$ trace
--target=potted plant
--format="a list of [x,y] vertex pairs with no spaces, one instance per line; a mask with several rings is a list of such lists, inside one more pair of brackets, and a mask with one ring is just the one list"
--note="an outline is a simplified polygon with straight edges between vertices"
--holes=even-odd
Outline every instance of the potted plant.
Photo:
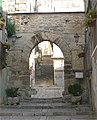
[[13,104],[17,104],[18,106],[20,99],[19,95],[20,96],[19,90],[18,92],[19,88],[13,87],[10,88],[8,88],[4,91],[6,91],[7,101],[8,99],[8,104],[13,105]]
[[75,104],[81,103],[81,99],[82,89],[80,84],[79,83],[75,83],[71,85],[69,85],[68,90],[69,94],[71,94],[72,95],[71,100],[72,103]]
[[91,9],[87,12],[89,13],[86,13],[86,20],[84,21],[84,25],[89,27],[93,27],[95,24],[97,15],[97,11],[95,9]]

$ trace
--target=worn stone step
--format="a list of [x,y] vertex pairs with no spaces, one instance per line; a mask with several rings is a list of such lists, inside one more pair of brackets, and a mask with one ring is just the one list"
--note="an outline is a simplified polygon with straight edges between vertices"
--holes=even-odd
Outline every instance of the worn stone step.
[[13,109],[9,108],[3,111],[3,108],[1,112],[0,111],[0,116],[67,116],[82,115],[94,115],[96,114],[92,111],[87,111],[89,112],[85,111],[78,111],[74,110],[70,109],[72,110],[63,109],[65,110],[61,109],[30,109],[16,108],[18,109],[14,108],[15,109],[11,108]]
[[0,107],[1,111],[0,112],[0,116],[68,116],[83,115],[87,115],[91,116],[96,114],[92,111],[91,106],[87,104],[83,105],[73,105],[70,103],[64,103],[62,102],[62,98],[47,98],[49,99],[45,98],[31,98],[30,100],[28,99],[25,100],[20,102],[20,105],[1,105]]
[[22,100],[22,102],[26,102],[29,103],[27,102],[36,103],[57,103],[64,102],[64,99],[61,97],[57,97],[59,98],[47,98],[49,99],[45,98],[34,98],[26,99]]
[[1,109],[8,109],[13,110],[11,109],[16,110],[17,109],[22,110],[26,110],[27,108],[28,112],[30,110],[34,110],[32,109],[37,110],[48,110],[46,111],[50,110],[54,111],[52,110],[57,110],[58,112],[59,109],[63,111],[63,112],[66,111],[73,112],[71,111],[75,111],[78,112],[76,111],[80,112],[78,111],[83,112],[91,112],[92,111],[89,105],[73,105],[69,103],[65,104],[67,103],[63,104],[65,103],[58,103],[60,104],[55,103],[54,105],[54,103],[52,104],[48,103],[50,104],[44,103],[46,104],[42,103],[36,103],[38,104],[32,103],[20,103],[20,105],[3,105],[2,104]]
[[14,108],[25,109],[33,109],[31,108],[36,109],[62,109],[66,110],[64,109],[68,110],[72,110],[70,109],[74,110],[72,109],[79,111],[91,111],[91,107],[90,107],[87,105],[73,105],[70,103],[65,103],[67,104],[61,103],[56,104],[58,103],[51,103],[53,104],[47,103],[49,104],[45,103],[46,104],[42,103],[36,103],[38,104],[32,103],[26,103],[22,102],[24,103],[20,103],[20,105],[2,105],[1,108],[5,108],[5,109],[9,108],[16,109]]

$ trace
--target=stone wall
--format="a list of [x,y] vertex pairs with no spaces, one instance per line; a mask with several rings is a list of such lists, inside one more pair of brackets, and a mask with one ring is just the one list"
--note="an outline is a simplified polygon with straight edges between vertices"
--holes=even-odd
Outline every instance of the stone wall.
[[[9,68],[8,81],[8,82],[10,86],[12,85],[21,87],[23,89],[29,89],[29,70],[28,61],[31,50],[41,42],[46,40],[56,44],[60,48],[63,53],[65,62],[65,67],[66,65],[66,64],[71,63],[72,59],[71,50],[76,47],[75,42],[74,36],[76,32],[80,35],[80,37],[79,42],[83,43],[84,41],[84,29],[83,25],[84,17],[84,13],[51,13],[33,14],[29,13],[31,14],[10,14],[9,13],[8,18],[10,18],[15,22],[16,28],[16,35],[15,39],[12,38],[12,39],[9,39],[9,43],[11,44],[11,49],[10,47],[9,54],[7,60],[7,64]],[[72,77],[73,81],[75,79],[74,76]],[[13,44],[13,40],[15,41],[14,42]],[[65,81],[67,80],[66,78]]]
[[74,47],[76,48],[72,49],[71,53],[72,51],[72,69],[75,71],[82,71],[84,68],[84,63],[83,65],[84,60],[84,56],[80,57],[79,58],[79,54],[83,53],[84,54],[82,49],[78,48],[80,47]]
[[[86,65],[91,66],[91,71],[89,71],[90,75],[89,73],[89,81],[91,86],[90,87],[90,94],[92,98],[91,101],[90,101],[93,107],[93,108],[96,112],[97,114],[97,33],[96,35],[97,31],[97,18],[94,19],[96,19],[96,23],[94,27],[89,29],[88,28],[87,34],[87,38],[88,42],[90,42],[89,46],[90,48],[90,55],[91,53],[92,55],[92,65],[88,63],[88,64]],[[97,12],[97,1],[95,0],[93,1],[91,0],[91,3],[92,9],[96,9]],[[91,59],[91,55],[89,56]]]

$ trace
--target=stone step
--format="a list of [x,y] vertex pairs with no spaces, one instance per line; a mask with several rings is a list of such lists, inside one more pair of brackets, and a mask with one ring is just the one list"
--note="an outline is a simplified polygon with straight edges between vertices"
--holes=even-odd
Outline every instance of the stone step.
[[2,110],[4,109],[0,109],[3,111],[0,112],[0,116],[67,116],[82,115],[94,115],[96,114],[92,111],[82,111],[74,109],[68,109],[70,110],[66,109],[60,109],[62,108],[54,109],[41,109],[43,108],[39,109],[35,109],[29,108],[30,109],[26,108],[22,108],[18,107],[19,108],[9,108]]
[[73,105],[70,103],[55,103],[57,102],[53,103],[41,103],[37,102],[39,103],[29,102],[20,102],[20,104],[18,105],[1,105],[1,108],[26,108],[30,109],[33,108],[38,109],[36,108],[41,109],[41,108],[44,109],[56,109],[54,108],[58,109],[56,108],[67,109],[74,109],[79,110],[82,111],[80,110],[84,111],[82,110],[86,111],[90,111],[91,109],[91,108],[88,104],[86,105]]
[[36,103],[38,104],[32,103],[19,103],[21,104],[17,106],[15,105],[2,105],[1,108],[19,108],[23,109],[21,108],[26,109],[33,109],[31,108],[36,109],[60,109],[58,108],[63,109],[69,109],[67,110],[73,109],[71,110],[75,109],[78,110],[82,111],[80,110],[85,111],[89,111],[92,109],[87,105],[88,106],[82,105],[77,106],[79,105],[73,105],[70,103],[65,103],[67,104],[61,103],[54,103],[56,104],[52,103],[54,104],[47,103],[43,104],[45,103]]
[[47,98],[49,99],[45,98],[37,98],[25,99],[21,101],[23,102],[25,102],[30,103],[28,102],[33,103],[58,103],[62,102],[60,103],[64,102],[64,99],[61,97],[57,97],[59,98]]
[[80,110],[84,108],[84,111],[92,109],[91,108],[89,104],[74,105],[70,104],[72,103],[68,103],[64,100],[65,99],[60,97],[58,98],[47,98],[49,99],[45,98],[32,98],[31,100],[27,100],[27,99],[20,102],[20,104],[22,107],[26,107],[27,106],[29,108],[42,109],[40,108],[45,109],[50,109],[59,108],[64,109],[64,108],[68,109],[71,108],[69,109],[74,108],[74,109],[77,108],[77,110],[80,106]]
[[91,108],[88,104],[82,105],[73,105],[70,103],[64,103],[62,102],[62,98],[47,98],[49,99],[45,98],[34,98],[32,99],[27,99],[23,101],[20,102],[20,105],[1,105],[0,107],[1,111],[0,112],[0,116],[68,116],[85,115],[92,116],[96,114],[91,110]]
[[32,103],[20,103],[20,105],[19,106],[13,105],[5,105],[0,107],[5,108],[19,108],[23,109],[21,108],[26,109],[33,109],[31,108],[36,109],[53,109],[57,108],[55,109],[59,108],[63,109],[64,108],[69,108],[67,109],[71,108],[67,106],[69,105],[64,105],[64,103],[62,104],[63,103],[59,104],[54,104],[40,103],[36,103],[38,104]]
[[[15,114],[15,112],[18,114],[17,112],[22,111],[23,111],[23,110],[28,112],[29,113],[34,110],[34,114],[33,112],[34,115],[36,110],[38,115],[40,115],[40,111],[42,110],[43,111],[47,111],[41,114],[43,115],[44,114],[53,115],[55,112],[58,116],[58,114],[60,115],[71,114],[69,115],[76,114],[93,114],[93,112],[90,107],[89,105],[73,105],[70,103],[36,103],[28,102],[30,103],[21,102],[20,105],[3,105],[1,106],[2,112],[2,114],[6,114],[6,112],[9,114]],[[5,110],[5,112],[2,111]],[[38,113],[39,111],[39,114]]]

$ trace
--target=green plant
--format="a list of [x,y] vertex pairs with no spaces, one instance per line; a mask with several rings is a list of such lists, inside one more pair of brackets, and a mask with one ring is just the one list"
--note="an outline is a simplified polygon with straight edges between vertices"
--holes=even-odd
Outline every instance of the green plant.
[[68,92],[74,96],[78,96],[81,95],[82,91],[81,85],[78,83],[76,83],[72,85],[69,85],[68,90]]
[[6,20],[2,17],[0,17],[0,21],[6,22],[4,21]]
[[8,21],[7,25],[7,29],[8,37],[13,37],[11,36],[15,34],[15,24],[14,24],[10,21]]
[[3,28],[5,21],[6,20],[2,17],[0,17],[0,22],[1,30]]
[[86,20],[84,22],[84,26],[94,26],[94,25],[96,21],[95,15],[96,16],[97,15],[97,11],[93,9],[91,9],[87,12],[89,13],[86,13]]
[[4,22],[2,21],[0,21],[0,25],[3,27],[4,26]]
[[96,19],[94,18],[89,18],[84,21],[84,26],[91,26],[91,24],[95,23]]
[[6,91],[6,96],[9,97],[16,97],[20,95],[18,91],[19,89],[20,88],[10,87],[12,88],[8,88],[4,91]]
[[87,18],[91,17],[91,18],[95,17],[96,13],[97,15],[97,10],[93,9],[90,9],[86,15]]

